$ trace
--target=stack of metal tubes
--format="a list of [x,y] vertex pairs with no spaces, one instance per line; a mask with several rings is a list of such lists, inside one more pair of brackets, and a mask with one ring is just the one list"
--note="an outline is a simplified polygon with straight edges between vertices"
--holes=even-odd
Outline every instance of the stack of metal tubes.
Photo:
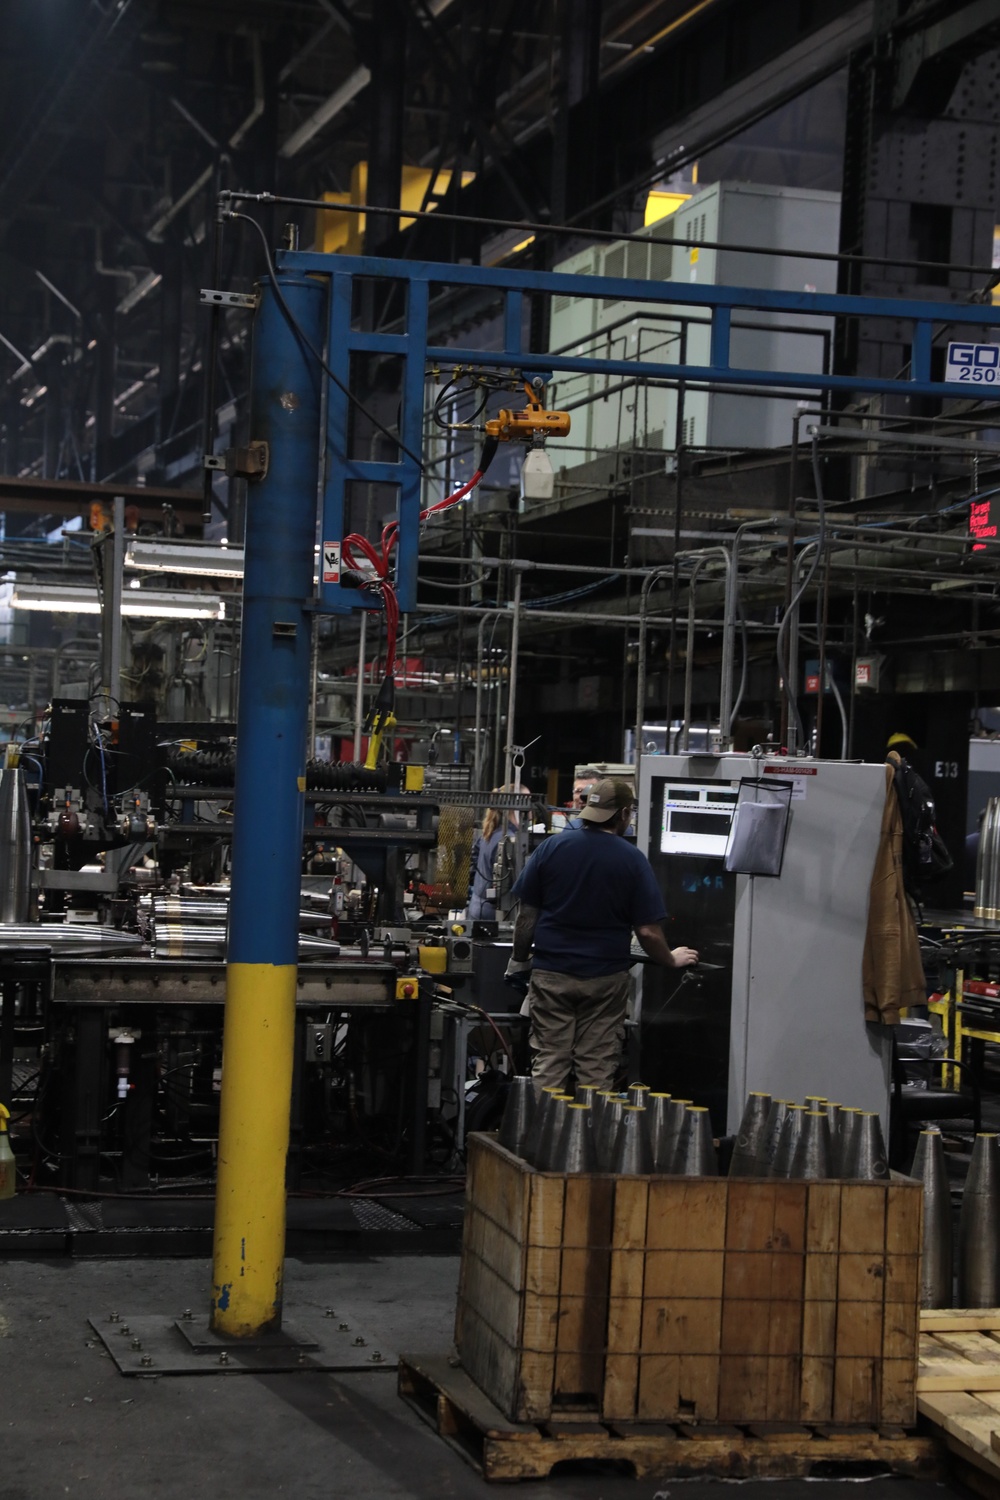
[[[176,959],[220,959],[226,956],[229,903],[226,893],[214,893],[209,899],[195,896],[156,895],[142,898],[140,904],[140,918],[146,924],[157,958]],[[329,936],[330,915],[311,908],[299,912],[299,961],[337,958],[341,952],[341,945]]]
[[573,1095],[554,1088],[544,1088],[536,1095],[530,1077],[513,1079],[499,1133],[499,1143],[540,1170],[566,1174],[604,1172],[622,1175],[668,1174],[690,1176],[713,1176],[719,1173],[708,1108],[653,1091],[643,1083],[631,1084],[625,1094],[578,1085]]

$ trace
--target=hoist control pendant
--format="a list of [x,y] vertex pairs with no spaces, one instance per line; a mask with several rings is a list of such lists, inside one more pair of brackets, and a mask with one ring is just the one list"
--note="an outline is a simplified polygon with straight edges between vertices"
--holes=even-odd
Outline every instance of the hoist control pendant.
[[0,1105],[0,1200],[13,1198],[16,1190],[16,1163],[9,1139],[7,1124],[9,1117],[9,1112],[4,1105]]

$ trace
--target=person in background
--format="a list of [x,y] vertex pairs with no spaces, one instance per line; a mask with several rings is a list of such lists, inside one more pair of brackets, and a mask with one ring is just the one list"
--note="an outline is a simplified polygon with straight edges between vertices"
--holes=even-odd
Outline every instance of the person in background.
[[580,813],[586,804],[586,800],[594,786],[601,778],[601,773],[593,767],[588,767],[574,776],[572,795],[572,804],[575,811]]
[[[494,887],[493,871],[498,847],[505,832],[515,832],[519,825],[519,816],[516,812],[508,813],[505,826],[503,812],[489,806],[485,811],[480,832],[473,845],[470,868],[470,891],[467,912],[468,920],[496,921],[496,905],[491,893]],[[528,790],[523,784],[515,783],[497,788],[493,791],[527,794]]]
[[601,778],[600,772],[594,768],[588,767],[574,776],[572,792],[572,802],[573,814],[566,819],[563,831],[581,828],[580,814],[593,787]]
[[564,1087],[572,1072],[578,1085],[610,1088],[619,1065],[628,993],[628,971],[634,961],[630,949],[633,930],[647,957],[667,968],[681,968],[698,962],[698,952],[688,947],[669,948],[661,926],[666,916],[662,894],[647,858],[626,837],[634,804],[632,786],[621,780],[604,777],[593,786],[580,815],[582,827],[545,842],[528,861],[512,892],[519,901],[508,978],[530,971],[529,997],[534,1088]]

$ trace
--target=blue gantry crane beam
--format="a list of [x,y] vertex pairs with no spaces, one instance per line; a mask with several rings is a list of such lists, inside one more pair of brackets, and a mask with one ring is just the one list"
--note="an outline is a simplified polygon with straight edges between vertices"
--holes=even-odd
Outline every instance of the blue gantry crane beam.
[[[444,365],[505,372],[515,381],[558,372],[775,390],[1000,399],[1000,307],[625,279],[289,251],[279,252],[259,290],[253,337],[250,438],[267,444],[266,473],[249,488],[239,689],[238,746],[212,1307],[213,1328],[241,1338],[280,1326],[285,1220],[284,1180],[293,1057],[298,900],[307,752],[310,622],[315,610],[342,614],[386,604],[379,588],[345,587],[342,568],[348,486],[353,482],[395,485],[399,495],[392,582],[400,611],[416,607],[426,371]],[[707,310],[710,320],[709,363],[640,361],[538,352],[525,345],[525,299],[539,294],[614,299],[620,303]],[[733,317],[746,313],[794,317],[890,319],[909,327],[910,365],[893,378],[740,367],[731,361]],[[348,447],[354,354],[394,356],[403,366],[397,462],[353,457]],[[498,294],[504,305],[499,349],[429,343],[432,292],[449,286]],[[375,280],[404,288],[406,306],[398,332],[356,329],[352,316],[357,283]],[[953,337],[946,368],[958,374],[952,381],[931,378],[932,349],[945,332]],[[317,523],[322,545],[318,585],[312,582]]]

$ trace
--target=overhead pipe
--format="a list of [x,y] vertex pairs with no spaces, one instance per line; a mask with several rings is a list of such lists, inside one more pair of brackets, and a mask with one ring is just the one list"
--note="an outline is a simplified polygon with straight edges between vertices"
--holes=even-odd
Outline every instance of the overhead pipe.
[[474,790],[486,790],[483,783],[484,757],[482,747],[483,739],[482,710],[484,664],[484,630],[491,617],[494,621],[504,611],[496,610],[479,611],[482,615],[477,632],[477,667],[475,721],[474,774]]
[[[673,575],[674,567],[668,568],[656,568],[650,572],[642,584],[638,617],[639,630],[637,652],[636,709],[635,736],[635,784],[638,791],[643,746],[642,735],[645,712],[646,682],[646,657],[647,653],[646,632],[647,617],[646,610],[651,589],[660,580]],[[668,705],[668,725],[670,720],[670,706]]]
[[[534,620],[605,625],[611,624],[631,627],[640,622],[638,613],[624,614],[612,613],[604,614],[588,611],[536,609],[527,603],[522,605],[522,623]],[[470,605],[455,605],[417,604],[417,612],[433,615],[443,619],[455,615],[469,615],[481,618],[484,613],[483,607]],[[652,615],[646,618],[656,623],[669,623],[670,615]],[[485,613],[490,614],[497,612],[489,608]]]
[[683,715],[680,743],[681,753],[689,753],[692,706],[694,649],[696,621],[695,612],[697,578],[703,565],[712,560],[708,552],[715,552],[724,562],[727,574],[727,585],[732,572],[732,562],[728,551],[723,545],[716,549],[707,549],[696,561],[688,582],[689,589]]
[[518,568],[515,573],[512,607],[513,611],[508,672],[508,693],[506,735],[503,784],[508,787],[512,781],[517,680],[518,670],[518,653],[520,634],[522,576],[522,569]]
[[731,741],[733,724],[745,690],[748,662],[748,642],[745,624],[743,631],[743,659],[740,688],[734,705],[732,697],[732,682],[735,654],[735,636],[737,615],[744,616],[740,598],[739,569],[739,552],[744,533],[771,522],[747,521],[739,526],[732,540],[732,558],[728,570],[726,582],[723,633],[723,648],[720,681],[720,731],[726,743]]
[[[799,663],[799,639],[801,600],[797,597],[790,610],[788,638],[788,657],[785,688],[791,711],[789,723],[789,750],[794,753],[805,748],[800,742],[805,736],[797,706]],[[794,575],[798,594],[801,589],[801,582],[805,563],[812,564],[812,554],[818,551],[818,542],[813,541],[806,544],[796,561]]]

